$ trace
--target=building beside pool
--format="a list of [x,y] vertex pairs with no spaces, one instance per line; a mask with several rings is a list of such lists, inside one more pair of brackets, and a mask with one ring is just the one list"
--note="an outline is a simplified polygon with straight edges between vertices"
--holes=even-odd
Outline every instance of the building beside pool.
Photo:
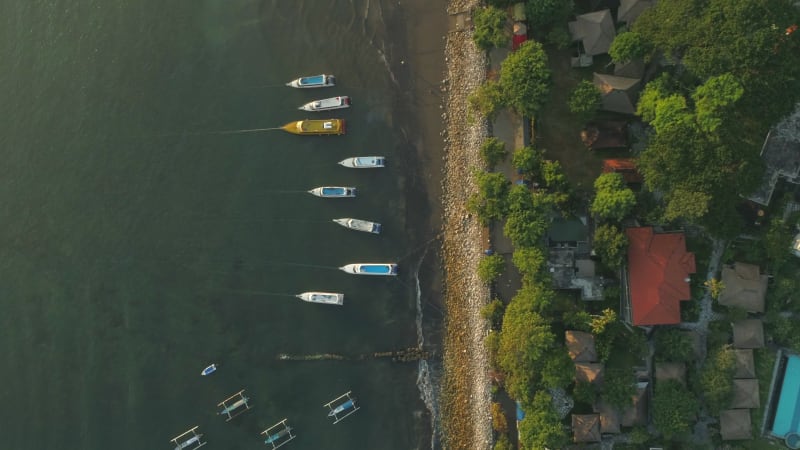
[[774,370],[762,428],[762,432],[767,436],[783,440],[787,447],[794,449],[800,449],[800,355],[787,352],[779,351],[777,356]]

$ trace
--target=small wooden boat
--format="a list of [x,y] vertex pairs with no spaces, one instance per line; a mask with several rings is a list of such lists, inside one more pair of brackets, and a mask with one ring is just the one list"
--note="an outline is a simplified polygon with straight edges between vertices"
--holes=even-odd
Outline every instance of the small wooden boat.
[[295,296],[304,301],[312,303],[324,304],[333,305],[343,305],[344,294],[338,293],[316,292],[304,292]]
[[175,450],[195,450],[205,445],[207,442],[202,441],[203,434],[197,432],[198,426],[196,426],[170,440],[176,445]]
[[350,198],[356,196],[356,187],[345,187],[325,186],[322,187],[317,187],[308,191],[310,193],[314,195],[319,197],[330,198]]
[[381,168],[385,167],[385,158],[382,156],[366,156],[364,157],[350,157],[338,162],[339,165],[350,168]]
[[338,96],[335,97],[317,100],[312,101],[301,106],[298,109],[311,112],[318,111],[336,110],[337,109],[349,108],[351,104],[350,98],[347,96]]
[[300,77],[287,83],[286,86],[297,88],[315,88],[335,86],[335,76],[322,74],[312,76]]
[[215,372],[217,370],[217,366],[216,364],[212,364],[208,366],[201,372],[201,376],[206,376],[211,374]]
[[385,276],[396,276],[398,272],[398,268],[397,264],[391,263],[356,263],[352,264],[348,264],[339,268],[339,269],[348,273],[360,275]]
[[223,408],[218,414],[227,416],[226,421],[229,421],[246,411],[252,408],[249,404],[249,398],[243,395],[244,390],[240,391],[219,403],[217,406]]
[[332,221],[342,226],[353,230],[371,233],[376,234],[380,234],[382,227],[380,223],[369,221],[351,218],[339,218],[334,220]]
[[307,119],[288,123],[281,127],[283,130],[293,134],[302,135],[342,135],[346,132],[344,119],[331,119],[317,120]]

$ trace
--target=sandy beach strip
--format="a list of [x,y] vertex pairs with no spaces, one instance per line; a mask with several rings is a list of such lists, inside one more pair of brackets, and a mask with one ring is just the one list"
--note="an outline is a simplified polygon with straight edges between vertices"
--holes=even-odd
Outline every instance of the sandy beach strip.
[[[446,138],[443,173],[443,251],[445,303],[447,313],[444,340],[444,374],[441,403],[443,446],[448,449],[490,449],[492,444],[492,435],[490,411],[491,397],[488,356],[484,343],[489,327],[480,314],[480,308],[490,300],[490,289],[477,277],[477,267],[487,243],[482,242],[482,228],[477,219],[468,214],[466,207],[470,194],[477,191],[473,170],[482,166],[479,156],[479,147],[488,134],[488,122],[483,118],[468,112],[467,96],[479,87],[486,78],[486,55],[472,44],[472,30],[452,31],[447,35],[445,53],[447,60],[447,91],[445,109]],[[451,14],[471,10],[480,4],[475,0],[450,0],[447,11]]]

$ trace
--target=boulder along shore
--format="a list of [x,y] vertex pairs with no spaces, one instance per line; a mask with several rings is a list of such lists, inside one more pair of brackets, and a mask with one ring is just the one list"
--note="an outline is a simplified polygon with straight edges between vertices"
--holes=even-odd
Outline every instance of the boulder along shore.
[[[486,246],[482,236],[483,226],[465,209],[470,195],[478,190],[473,170],[483,167],[479,154],[479,148],[488,134],[488,121],[478,113],[468,111],[467,97],[483,83],[487,75],[487,55],[475,46],[472,40],[473,31],[469,26],[462,30],[450,30],[446,39],[445,55],[447,64],[445,111],[445,140],[442,191],[443,223],[442,255],[444,267],[444,301],[447,311],[444,340],[444,378],[442,384],[441,410],[443,447],[447,449],[488,449],[492,447],[490,369],[488,354],[483,342],[490,328],[479,312],[490,299],[490,288],[477,277],[477,268]],[[471,10],[480,5],[476,0],[449,0],[447,13],[454,14]]]

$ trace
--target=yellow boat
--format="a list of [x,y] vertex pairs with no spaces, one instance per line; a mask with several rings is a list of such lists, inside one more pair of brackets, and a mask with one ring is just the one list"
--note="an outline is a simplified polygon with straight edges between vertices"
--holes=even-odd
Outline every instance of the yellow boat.
[[305,135],[340,135],[345,134],[345,121],[342,119],[335,119],[313,120],[308,119],[291,122],[283,126],[282,129],[292,134]]

